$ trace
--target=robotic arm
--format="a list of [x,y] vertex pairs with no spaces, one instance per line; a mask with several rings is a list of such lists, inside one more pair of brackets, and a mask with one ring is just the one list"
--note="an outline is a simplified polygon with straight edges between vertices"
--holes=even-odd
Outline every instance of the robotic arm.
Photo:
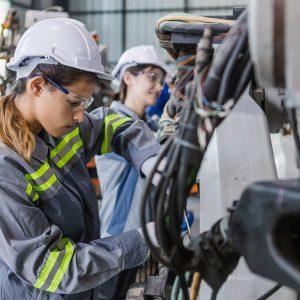
[[[295,32],[299,24],[297,14],[300,10],[300,2],[296,0],[288,1],[279,0],[265,1],[252,0],[248,16],[244,13],[235,24],[211,62],[211,33],[206,29],[198,46],[194,78],[187,92],[187,101],[183,108],[176,136],[165,144],[161,156],[167,156],[167,169],[161,172],[161,179],[154,194],[149,192],[150,183],[145,189],[144,198],[146,203],[151,193],[155,205],[156,231],[163,255],[149,245],[155,257],[182,277],[184,271],[197,271],[213,290],[218,291],[229,275],[235,268],[240,257],[244,257],[250,269],[256,273],[290,287],[300,292],[300,262],[299,258],[300,236],[300,180],[264,182],[255,183],[246,189],[239,200],[228,211],[228,215],[214,224],[210,230],[200,234],[186,247],[180,239],[180,226],[189,188],[200,166],[205,152],[214,130],[228,114],[250,82],[252,75],[252,67],[254,62],[255,77],[259,85],[268,88],[288,88],[287,100],[283,101],[287,109],[295,114],[291,122],[296,143],[300,144],[297,129],[298,124],[295,111],[299,104],[300,77],[298,73],[300,61],[300,37]],[[274,97],[266,98],[273,102]],[[147,182],[151,182],[151,175]]]
[[[198,252],[194,261],[197,271],[201,272],[203,278],[214,290],[218,290],[235,267],[240,256],[244,257],[249,267],[253,272],[292,288],[300,293],[300,261],[299,257],[300,241],[300,179],[266,182],[258,182],[248,187],[243,193],[239,201],[235,202],[228,215],[214,224],[210,231],[202,233],[191,243],[191,247]],[[295,32],[299,25],[298,14],[300,10],[300,2],[275,0],[271,1],[260,1],[254,0],[250,3],[248,18],[249,44],[252,60],[254,64],[255,76],[260,86],[266,88],[266,95],[276,88],[288,90],[287,96],[278,94],[279,97],[266,97],[267,105],[272,106],[277,106],[277,112],[283,104],[288,112],[296,146],[299,153],[299,144],[297,110],[299,103],[300,77],[298,73],[300,68],[300,56],[299,52],[300,38]],[[270,121],[271,129],[280,126],[278,117]]]
[[253,272],[292,288],[300,292],[300,262],[299,258],[300,238],[300,180],[284,180],[275,182],[259,182],[248,187],[242,195],[240,200],[235,202],[228,211],[228,215],[216,222],[209,231],[202,233],[190,243],[190,247],[196,251],[193,261],[193,269],[200,272],[202,277],[216,292],[226,280],[228,276],[235,268],[240,257],[244,257],[249,267]]

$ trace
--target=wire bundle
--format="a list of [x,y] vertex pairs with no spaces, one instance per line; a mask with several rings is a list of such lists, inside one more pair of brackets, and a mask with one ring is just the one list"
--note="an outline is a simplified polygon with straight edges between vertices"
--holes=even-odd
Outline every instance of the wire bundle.
[[[192,262],[196,252],[185,246],[181,236],[181,225],[190,189],[195,180],[205,152],[214,130],[229,113],[250,81],[252,74],[252,69],[247,42],[247,36],[246,15],[244,14],[228,34],[213,60],[212,40],[213,32],[209,27],[205,30],[204,34],[197,47],[196,66],[191,77],[190,71],[185,76],[194,78],[185,89],[187,98],[180,115],[179,125],[175,135],[164,144],[151,173],[147,180],[143,196],[141,216],[144,235],[154,257],[177,274],[180,281],[183,298],[189,300],[188,287],[185,278],[185,272],[189,270],[201,272]],[[152,245],[146,230],[146,209],[150,202],[155,218],[157,239],[162,249],[157,249]],[[151,184],[155,174],[159,174],[159,180],[155,187]],[[165,167],[161,170],[161,160],[165,160]],[[184,77],[181,81],[186,83]],[[227,55],[223,56],[226,51]]]

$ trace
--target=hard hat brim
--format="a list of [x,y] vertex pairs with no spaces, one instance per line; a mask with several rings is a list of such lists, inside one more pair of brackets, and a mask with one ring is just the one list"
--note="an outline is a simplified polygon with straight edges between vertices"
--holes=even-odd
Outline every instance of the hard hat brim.
[[115,79],[115,77],[110,74],[102,72],[101,73],[97,73],[97,77],[100,79],[104,80],[111,81]]

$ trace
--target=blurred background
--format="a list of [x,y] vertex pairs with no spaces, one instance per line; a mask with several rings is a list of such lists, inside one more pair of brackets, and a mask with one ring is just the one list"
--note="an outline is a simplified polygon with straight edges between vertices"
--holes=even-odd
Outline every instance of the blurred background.
[[68,12],[70,17],[77,19],[83,22],[87,25],[88,30],[98,32],[99,43],[108,46],[109,50],[107,54],[107,62],[110,66],[116,63],[121,54],[128,48],[141,44],[150,44],[154,45],[159,49],[154,32],[156,21],[160,18],[168,14],[182,12],[205,16],[223,16],[228,15],[228,19],[233,14],[232,7],[246,6],[250,0],[154,0],[150,1],[146,0],[88,0],[84,1],[74,0],[20,0],[16,1],[0,0],[0,20],[2,24],[10,7],[15,8],[18,12],[20,20],[20,30],[24,32],[25,15],[28,10],[43,10],[52,6],[61,6],[65,12]]

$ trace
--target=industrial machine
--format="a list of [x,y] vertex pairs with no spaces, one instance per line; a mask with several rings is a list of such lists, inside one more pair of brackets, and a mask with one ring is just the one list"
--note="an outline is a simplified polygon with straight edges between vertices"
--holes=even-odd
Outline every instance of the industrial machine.
[[3,95],[12,83],[14,79],[8,72],[6,68],[6,64],[9,60],[13,54],[18,40],[20,36],[20,21],[19,16],[17,10],[10,8],[7,13],[4,21],[1,25],[0,34],[0,96]]
[[[294,179],[278,181],[270,134],[290,127],[294,137],[295,153],[287,162],[293,166],[300,155],[297,110],[299,105],[300,77],[298,73],[300,61],[300,38],[296,33],[299,23],[300,1],[269,0],[265,1],[252,0],[249,8],[243,12],[227,33],[216,32],[220,27],[214,22],[204,25],[199,43],[193,49],[194,42],[189,43],[189,47],[178,45],[178,39],[160,44],[165,48],[169,47],[174,55],[185,50],[184,57],[189,59],[185,74],[179,74],[175,90],[166,111],[171,119],[180,113],[176,134],[166,141],[145,187],[142,220],[145,224],[145,212],[148,201],[154,202],[153,212],[155,216],[157,236],[161,250],[152,245],[144,226],[144,234],[154,257],[175,274],[180,285],[177,294],[171,293],[173,299],[217,299],[255,299],[296,299],[296,293],[300,291],[299,251],[300,243],[299,221],[300,217],[300,183],[296,170]],[[188,192],[200,169],[200,234],[187,245],[181,238],[180,226],[185,210]],[[154,174],[159,174],[159,179],[155,187],[151,184]],[[188,41],[192,40],[198,32],[189,32]],[[215,41],[221,38],[222,42],[215,51]],[[268,280],[252,275],[258,274]],[[162,298],[168,299],[165,292]],[[165,167],[160,167],[163,160]]]
[[52,6],[42,10],[27,10],[25,16],[25,20],[24,25],[25,29],[27,29],[34,24],[38,22],[46,19],[57,18],[65,18],[69,17],[69,13],[63,11],[63,8],[59,6]]

